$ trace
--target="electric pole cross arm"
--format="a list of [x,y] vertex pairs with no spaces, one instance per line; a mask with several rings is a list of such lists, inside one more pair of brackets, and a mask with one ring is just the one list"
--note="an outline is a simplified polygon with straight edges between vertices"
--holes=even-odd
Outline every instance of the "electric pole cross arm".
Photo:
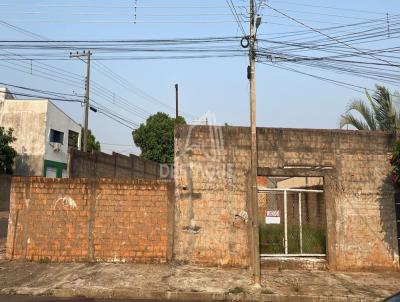
[[[70,58],[77,58],[81,60],[86,63],[87,67],[86,74],[85,89],[84,110],[84,120],[83,125],[84,123],[83,136],[83,151],[87,153],[88,135],[88,126],[89,112],[90,106],[89,102],[90,96],[90,70],[91,56],[92,54],[90,50],[88,51],[78,52],[74,53],[70,52]],[[84,59],[82,58],[86,58],[86,62]]]

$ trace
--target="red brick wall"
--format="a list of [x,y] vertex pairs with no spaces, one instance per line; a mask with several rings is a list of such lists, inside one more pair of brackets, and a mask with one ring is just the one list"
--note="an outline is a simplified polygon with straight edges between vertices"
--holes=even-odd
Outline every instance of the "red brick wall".
[[170,228],[168,224],[169,211],[172,207],[173,183],[168,181],[152,180],[119,181],[113,180],[22,178],[13,178],[11,192],[10,218],[9,222],[6,254],[8,259],[18,259],[60,261],[106,261],[147,263],[154,262],[166,262],[170,252],[168,245]]

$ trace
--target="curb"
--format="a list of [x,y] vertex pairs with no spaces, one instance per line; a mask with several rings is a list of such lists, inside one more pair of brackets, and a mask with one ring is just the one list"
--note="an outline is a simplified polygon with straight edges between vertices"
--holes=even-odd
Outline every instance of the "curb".
[[98,289],[84,288],[79,290],[71,289],[56,289],[52,290],[52,295],[59,297],[72,297],[83,296],[89,298],[110,298],[133,299],[143,299],[166,300],[197,301],[227,301],[226,293],[195,292],[183,292],[161,291],[151,291],[138,288],[109,289]]
[[156,291],[144,290],[140,288],[120,288],[108,289],[101,287],[82,288],[76,289],[59,289],[39,288],[17,287],[15,288],[5,288],[0,290],[0,294],[5,295],[22,295],[45,296],[53,296],[63,298],[79,297],[105,299],[107,298],[126,299],[143,299],[187,301],[234,301],[251,302],[255,301],[266,302],[355,302],[375,302],[380,301],[383,299],[355,296],[342,296],[338,297],[328,296],[285,295],[271,294],[258,294],[244,293],[236,294],[216,292],[187,292],[165,291]]

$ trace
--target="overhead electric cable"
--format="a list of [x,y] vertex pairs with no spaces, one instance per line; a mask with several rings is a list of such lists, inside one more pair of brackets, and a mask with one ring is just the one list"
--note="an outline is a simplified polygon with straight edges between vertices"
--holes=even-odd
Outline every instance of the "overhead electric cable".
[[[359,51],[361,51],[360,50],[354,47],[349,44],[329,35],[324,33],[323,32],[308,25],[303,22],[296,19],[274,8],[267,4],[266,5],[266,6],[275,11],[285,16],[293,21],[306,27],[312,30],[317,32],[322,35],[325,36],[330,39],[337,42],[337,43],[342,44],[354,50]],[[369,56],[370,56],[377,60],[388,63],[389,64],[393,64],[389,61],[384,59],[382,59],[376,56],[369,54]],[[400,65],[395,65],[398,67],[400,67]]]

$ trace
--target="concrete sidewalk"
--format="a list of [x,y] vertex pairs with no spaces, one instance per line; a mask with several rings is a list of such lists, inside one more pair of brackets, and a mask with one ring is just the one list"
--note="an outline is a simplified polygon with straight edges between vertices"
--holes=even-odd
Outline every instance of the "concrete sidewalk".
[[0,294],[53,295],[63,297],[80,296],[98,298],[147,298],[212,301],[230,300],[251,301],[379,301],[400,290],[400,273],[347,273],[320,271],[279,270],[263,270],[263,284],[262,288],[253,287],[251,276],[248,270],[236,269],[201,268],[192,266],[123,264],[101,263],[92,264],[82,263],[57,264],[25,262],[10,262],[2,260],[0,264]]

